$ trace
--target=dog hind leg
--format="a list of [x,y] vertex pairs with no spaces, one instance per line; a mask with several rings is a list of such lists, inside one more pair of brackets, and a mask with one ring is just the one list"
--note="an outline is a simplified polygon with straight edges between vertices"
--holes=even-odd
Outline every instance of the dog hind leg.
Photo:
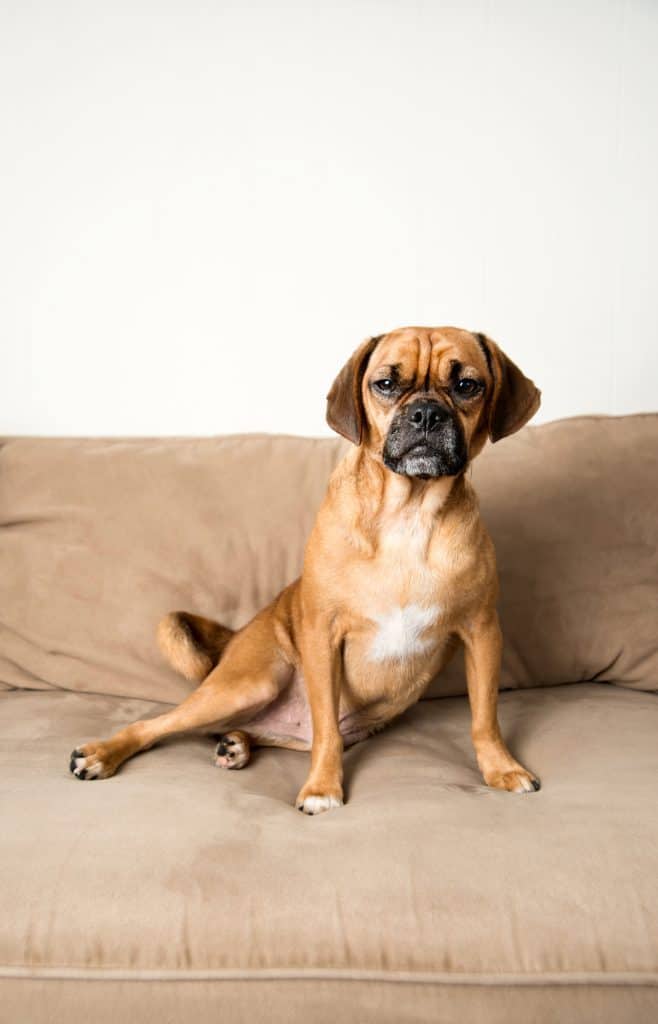
[[197,688],[177,707],[157,717],[133,723],[106,740],[89,742],[74,749],[70,759],[70,771],[80,779],[108,778],[125,760],[170,735],[212,727],[215,732],[230,733],[233,727],[246,723],[274,700],[290,681],[292,669],[277,644],[271,621],[265,616],[257,616],[249,625],[231,637],[218,664]]

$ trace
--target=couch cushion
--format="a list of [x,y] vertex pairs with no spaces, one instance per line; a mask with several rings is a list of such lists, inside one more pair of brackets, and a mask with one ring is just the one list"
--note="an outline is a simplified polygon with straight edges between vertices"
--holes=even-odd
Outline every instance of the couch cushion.
[[[501,684],[504,688],[596,680],[650,690],[658,690],[658,414],[617,417],[594,416],[562,420],[526,429],[485,450],[473,465],[472,479],[481,500],[482,512],[496,547],[501,593],[499,606],[505,641]],[[462,655],[429,687],[428,696],[464,692]]]
[[[186,1020],[160,1007],[164,997],[198,1011],[210,1005],[232,1020],[262,1019],[264,1001],[272,1010],[269,1019],[370,1021],[430,1020],[545,1021],[649,1021],[658,1007],[658,820],[655,813],[658,778],[658,697],[597,683],[502,694],[501,721],[512,750],[543,778],[540,793],[520,797],[484,787],[470,747],[467,701],[461,697],[419,703],[385,731],[345,753],[348,804],[316,819],[300,815],[291,804],[308,768],[307,754],[262,749],[242,773],[211,768],[212,741],[203,737],[177,739],[129,762],[116,777],[91,786],[68,775],[68,751],[78,742],[158,709],[144,702],[63,692],[12,692],[0,697],[1,772],[5,829],[0,890],[0,1004],[23,1007],[12,1019],[53,1020],[59,993],[70,1000],[73,983],[90,984],[76,1005],[93,1007],[92,980],[109,1000],[98,1021],[158,989],[154,1019]],[[199,987],[177,995],[170,990],[185,980]]]
[[180,702],[192,687],[165,665],[154,640],[157,622],[168,611],[181,608],[219,619],[232,628],[243,624],[299,573],[304,543],[338,457],[341,441],[252,436],[215,439],[116,440],[16,439],[0,447],[0,679],[17,687],[53,687]]
[[[179,702],[191,688],[162,663],[154,639],[155,624],[166,611],[182,607],[238,627],[300,572],[305,541],[331,471],[344,449],[343,441],[251,436],[214,439],[113,440],[9,439],[0,445],[0,682],[6,686],[70,689]],[[650,690],[658,678],[658,646],[654,643],[658,589],[658,415],[620,417],[584,417],[529,428],[483,451],[471,473],[497,548],[501,585],[501,614],[506,640],[502,680],[504,688],[599,679]],[[460,658],[427,691],[431,695],[466,692]]]

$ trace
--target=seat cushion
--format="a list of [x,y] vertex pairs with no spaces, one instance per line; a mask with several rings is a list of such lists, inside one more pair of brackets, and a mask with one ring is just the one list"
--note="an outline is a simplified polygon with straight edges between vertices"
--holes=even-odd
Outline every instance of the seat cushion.
[[[306,540],[332,470],[348,443],[337,439],[247,436],[218,438],[116,440],[15,438],[0,441],[0,685],[47,689],[54,687],[179,703],[191,687],[164,664],[155,642],[156,623],[169,610],[184,609],[240,627],[300,573]],[[658,672],[655,617],[658,598],[658,414],[620,417],[581,417],[530,427],[486,449],[469,470],[497,551],[501,588],[500,610],[505,639],[502,684],[506,689],[598,679],[641,689],[655,689]],[[428,688],[428,697],[466,692],[461,657]]]
[[181,737],[132,760],[112,779],[84,785],[68,774],[68,753],[77,743],[159,710],[150,702],[64,692],[7,692],[0,697],[1,773],[4,830],[0,914],[0,1003],[13,1008],[13,1020],[47,1021],[92,1011],[100,1024],[121,1012],[143,1014],[132,1019],[184,1021],[212,1010],[231,1020],[400,1021],[649,1021],[658,1009],[658,816],[658,696],[598,683],[505,692],[501,698],[502,729],[514,753],[542,778],[542,791],[520,797],[484,787],[470,746],[468,705],[463,697],[420,702],[387,730],[345,752],[347,806],[319,817],[302,816],[291,804],[308,771],[308,755],[285,750],[259,749],[245,771],[229,772],[211,767],[211,738]]

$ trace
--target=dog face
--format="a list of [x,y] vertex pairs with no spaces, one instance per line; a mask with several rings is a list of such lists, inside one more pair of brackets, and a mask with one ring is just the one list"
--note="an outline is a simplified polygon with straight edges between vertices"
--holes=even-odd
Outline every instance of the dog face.
[[488,437],[494,442],[520,429],[536,412],[540,403],[540,391],[501,350],[497,344],[483,335],[451,327],[443,328],[402,328],[364,342],[340,372],[327,397],[327,419],[331,427],[357,445],[365,444],[393,473],[425,479],[458,475],[479,452]]

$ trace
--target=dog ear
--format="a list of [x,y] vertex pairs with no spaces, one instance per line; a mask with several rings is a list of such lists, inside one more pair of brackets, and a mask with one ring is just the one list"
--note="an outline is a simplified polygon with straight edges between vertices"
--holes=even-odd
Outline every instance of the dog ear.
[[488,431],[491,442],[495,442],[517,431],[527,423],[537,411],[540,405],[541,393],[532,380],[526,377],[519,368],[500,348],[497,344],[483,334],[477,334],[476,338],[486,357],[488,366],[494,382],[493,392],[490,399],[488,413]]
[[329,427],[358,446],[361,442],[363,432],[364,410],[361,392],[362,381],[371,354],[382,336],[377,336],[365,340],[353,354],[336,377],[327,396],[327,406],[326,417]]

